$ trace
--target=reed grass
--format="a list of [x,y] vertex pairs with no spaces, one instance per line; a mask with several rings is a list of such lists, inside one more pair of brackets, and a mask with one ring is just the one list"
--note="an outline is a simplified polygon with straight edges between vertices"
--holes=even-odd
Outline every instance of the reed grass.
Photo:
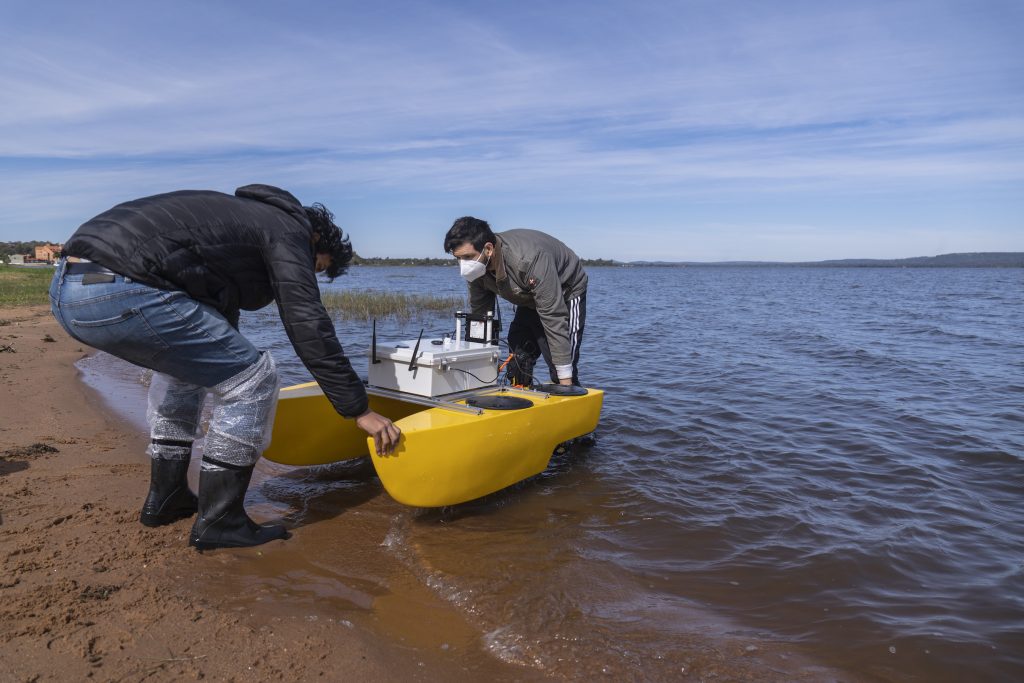
[[405,320],[422,313],[453,313],[457,310],[466,308],[464,298],[456,296],[440,296],[371,290],[350,290],[352,291],[328,292],[322,294],[322,301],[328,311],[344,319],[357,320],[383,319],[390,317]]
[[54,269],[46,267],[31,267],[13,266],[0,264],[0,306],[11,307],[38,305],[48,303],[48,291],[50,282],[53,276]]
[[[322,295],[322,300],[328,311],[344,319],[357,320],[383,319],[391,317],[403,320],[425,313],[451,313],[466,306],[464,299],[456,296],[440,296],[371,290],[352,290],[354,291],[328,292]],[[53,275],[53,268],[11,266],[0,264],[0,306],[12,307],[48,304],[48,288]]]

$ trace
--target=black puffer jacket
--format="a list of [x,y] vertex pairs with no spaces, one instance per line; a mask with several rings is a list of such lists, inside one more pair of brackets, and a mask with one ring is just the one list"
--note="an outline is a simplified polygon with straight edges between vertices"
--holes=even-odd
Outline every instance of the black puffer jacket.
[[162,289],[184,291],[197,300],[212,305],[236,325],[239,310],[257,310],[276,300],[287,334],[299,356],[339,413],[350,418],[366,411],[368,404],[365,389],[342,349],[330,319],[321,302],[314,269],[315,255],[311,241],[312,228],[299,201],[287,191],[265,185],[248,185],[237,189],[234,196],[212,191],[182,191],[148,197],[118,205],[83,224],[64,246],[63,254],[88,259],[135,280]]

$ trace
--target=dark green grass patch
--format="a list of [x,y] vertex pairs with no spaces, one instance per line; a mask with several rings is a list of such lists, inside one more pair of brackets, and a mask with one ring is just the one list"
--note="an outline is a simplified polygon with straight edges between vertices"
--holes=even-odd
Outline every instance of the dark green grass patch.
[[454,296],[439,296],[370,290],[356,290],[353,291],[330,292],[322,294],[322,301],[329,312],[345,319],[359,319],[364,320],[389,318],[408,319],[420,313],[452,313],[467,306],[463,298]]
[[31,267],[0,265],[0,306],[28,306],[48,303],[48,290],[54,271],[52,267]]

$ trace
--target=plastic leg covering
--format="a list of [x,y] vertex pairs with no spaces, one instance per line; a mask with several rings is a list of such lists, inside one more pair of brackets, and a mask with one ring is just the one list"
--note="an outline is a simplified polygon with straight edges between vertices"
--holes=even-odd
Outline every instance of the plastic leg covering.
[[204,459],[239,467],[254,465],[264,448],[268,445],[278,398],[279,382],[275,364],[269,353],[264,352],[258,361],[238,374],[211,388],[217,402],[213,412],[205,442]]
[[278,378],[274,362],[267,352],[256,363],[237,375],[212,388],[218,400],[207,435],[199,486],[199,513],[191,531],[189,544],[201,550],[222,547],[244,547],[257,545],[289,536],[282,525],[257,525],[244,511],[244,499],[255,463],[268,441],[278,394]]
[[151,441],[147,451],[151,458],[151,477],[150,488],[140,516],[141,524],[152,527],[160,526],[194,515],[197,510],[197,498],[188,488],[187,473],[206,388],[182,382],[164,374],[154,373],[150,385],[147,415],[151,431]]
[[153,458],[173,460],[190,458],[192,443],[198,431],[199,419],[206,392],[204,387],[183,382],[162,373],[153,373],[149,391],[147,415],[151,433],[151,442],[147,452]]

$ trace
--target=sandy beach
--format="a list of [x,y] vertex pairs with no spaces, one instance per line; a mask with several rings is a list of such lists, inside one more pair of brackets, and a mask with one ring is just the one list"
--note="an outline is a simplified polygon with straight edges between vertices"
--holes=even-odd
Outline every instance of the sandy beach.
[[452,611],[390,565],[380,547],[382,530],[357,519],[333,529],[351,535],[353,557],[343,560],[391,577],[392,590],[383,595],[352,595],[340,609],[331,601],[319,610],[308,601],[273,601],[263,606],[246,577],[256,573],[272,575],[285,557],[302,551],[304,535],[312,543],[316,535],[299,532],[292,539],[259,548],[198,553],[185,545],[191,519],[156,529],[143,528],[136,517],[148,483],[147,434],[110,410],[96,393],[78,380],[75,363],[92,352],[64,334],[45,307],[0,309],[0,378],[4,395],[0,424],[0,651],[4,681],[85,680],[318,680],[358,679],[384,681],[481,679],[540,680],[538,672],[499,662],[482,651],[477,634]]

